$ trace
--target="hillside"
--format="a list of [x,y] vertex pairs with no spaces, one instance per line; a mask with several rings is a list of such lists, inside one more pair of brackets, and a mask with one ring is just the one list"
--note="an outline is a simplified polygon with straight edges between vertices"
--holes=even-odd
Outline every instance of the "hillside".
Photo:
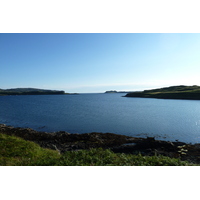
[[136,97],[149,98],[153,98],[170,99],[181,99],[196,100],[200,100],[200,86],[195,86],[197,85],[191,86],[187,86],[181,85],[179,86],[174,86],[157,89],[147,90],[145,90],[141,92],[135,92],[129,93],[124,97]]
[[39,89],[33,88],[14,88],[12,89],[0,89],[0,95],[37,95],[52,94],[65,94],[65,92],[64,91],[52,90]]

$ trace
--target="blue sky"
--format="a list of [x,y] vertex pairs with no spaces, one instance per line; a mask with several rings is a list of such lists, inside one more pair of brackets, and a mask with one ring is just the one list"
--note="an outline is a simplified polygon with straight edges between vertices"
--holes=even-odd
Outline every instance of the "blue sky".
[[174,85],[200,85],[200,81],[199,77],[200,71],[200,34],[189,34],[177,33],[173,34],[135,33],[104,33],[82,33],[59,33],[52,34],[50,33],[26,33],[9,33],[11,34],[1,33],[0,36],[0,88],[6,89],[8,88],[27,87],[64,90],[67,92],[104,92],[107,90],[126,90],[130,91],[169,86]]

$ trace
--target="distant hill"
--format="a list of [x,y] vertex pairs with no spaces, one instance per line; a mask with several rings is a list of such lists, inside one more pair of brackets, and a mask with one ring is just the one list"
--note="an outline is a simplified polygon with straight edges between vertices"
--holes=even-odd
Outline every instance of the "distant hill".
[[0,89],[0,95],[38,95],[53,94],[65,94],[65,92],[64,91],[52,90],[41,89],[31,88],[14,88],[12,89]]
[[121,91],[111,90],[109,91],[104,92],[107,93],[129,93],[133,91]]
[[117,91],[115,90],[111,90],[109,91],[104,92],[106,93],[117,93]]
[[125,95],[125,97],[136,97],[148,98],[152,98],[171,99],[181,99],[196,100],[200,100],[200,86],[195,85],[193,86],[187,86],[182,85],[178,86],[174,86],[157,89],[147,90],[145,90],[141,92],[132,92]]

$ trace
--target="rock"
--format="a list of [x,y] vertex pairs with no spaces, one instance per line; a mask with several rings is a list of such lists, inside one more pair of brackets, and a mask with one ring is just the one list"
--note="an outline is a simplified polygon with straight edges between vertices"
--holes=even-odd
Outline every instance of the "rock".
[[180,157],[178,146],[186,145],[184,147],[187,151],[186,155],[181,155],[181,159],[186,160],[193,161],[200,164],[200,144],[196,144],[192,145],[181,142],[172,142],[157,140],[153,137],[142,138],[138,138],[122,135],[111,133],[98,133],[98,132],[79,134],[71,134],[67,132],[63,131],[51,133],[43,132],[39,132],[29,128],[15,128],[4,124],[0,124],[0,133],[20,137],[26,140],[32,141],[38,144],[44,148],[49,148],[55,150],[55,149],[61,153],[68,151],[78,150],[82,149],[99,148],[110,149],[117,153],[123,153],[136,154],[140,153],[143,155],[164,155],[172,157]]

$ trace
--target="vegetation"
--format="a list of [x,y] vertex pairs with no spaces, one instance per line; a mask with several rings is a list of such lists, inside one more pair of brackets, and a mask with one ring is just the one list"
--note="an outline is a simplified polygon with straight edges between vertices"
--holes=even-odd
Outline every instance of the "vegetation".
[[65,94],[65,92],[64,91],[50,90],[39,89],[31,88],[17,88],[13,89],[4,89],[6,90],[0,89],[0,95],[47,95],[52,94],[50,95],[55,94]]
[[14,136],[10,136],[5,134],[0,134],[0,165],[3,166],[165,166],[163,165],[169,166],[192,165],[191,163],[174,158],[170,158],[165,156],[142,156],[141,154],[135,155],[120,153],[114,153],[106,148],[106,150],[101,148],[96,149],[73,151],[69,151],[62,154],[55,150],[46,149],[42,148],[37,144]]
[[23,139],[13,136],[9,136],[4,134],[0,134],[0,165],[8,165],[6,166],[19,165],[23,166],[32,165],[54,165],[56,159],[59,159],[60,155],[55,151],[41,148],[41,147],[33,142],[23,140]]
[[196,100],[200,100],[200,86],[195,86],[197,85],[191,86],[186,86],[180,85],[182,86],[174,86],[158,89],[149,90],[145,90],[142,92],[135,92],[129,93],[124,97],[137,97],[150,98],[154,98],[171,99],[181,99]]

